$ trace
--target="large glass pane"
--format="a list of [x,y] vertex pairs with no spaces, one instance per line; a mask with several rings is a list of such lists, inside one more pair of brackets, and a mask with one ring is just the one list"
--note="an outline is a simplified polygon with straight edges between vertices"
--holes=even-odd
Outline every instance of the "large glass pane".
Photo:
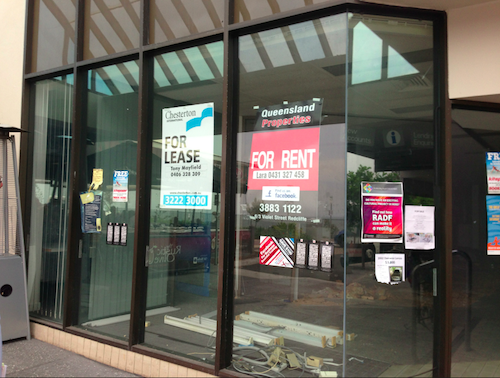
[[69,182],[70,157],[72,130],[71,118],[72,110],[73,75],[68,75],[38,82],[34,85],[35,99],[34,123],[32,135],[34,139],[32,168],[33,166],[31,210],[28,254],[28,297],[30,315],[44,318],[62,323],[63,294],[66,260],[67,242]]
[[224,0],[192,0],[188,1],[174,0],[151,0],[151,28],[150,43],[157,43],[174,40],[174,39],[223,27]]
[[235,0],[235,22],[240,22],[257,19],[263,17],[268,16],[295,9],[299,9],[305,7],[325,2],[329,0]]
[[[87,103],[84,166],[80,167],[85,178],[86,186],[80,188],[82,193],[91,192],[93,198],[82,196],[81,203],[88,202],[82,220],[82,230],[81,287],[79,313],[79,325],[85,329],[124,339],[128,338],[130,314],[132,279],[134,234],[137,143],[138,101],[138,66],[136,61],[131,61],[88,71]],[[94,173],[95,168],[103,171],[100,179],[98,172]]]
[[[306,362],[305,355],[328,360],[321,370],[342,373],[342,359],[343,325],[343,251],[340,234],[344,227],[345,201],[345,83],[347,15],[342,14],[239,37],[240,81],[237,162],[235,281],[234,359],[232,369],[251,375],[275,376],[280,371],[279,376],[318,376]],[[282,336],[284,341],[281,351],[274,345]],[[276,358],[266,365],[266,357],[274,354]]]
[[140,0],[90,0],[86,2],[85,23],[84,58],[89,59],[99,57],[129,50],[139,47],[140,13]]
[[500,331],[500,322],[498,318],[500,287],[499,263],[500,247],[498,242],[500,238],[499,227],[500,191],[499,187],[500,151],[500,114],[495,112],[454,109],[452,113],[453,121],[452,131],[453,165],[453,272],[452,375],[457,376],[499,376],[500,342],[497,336]]
[[148,346],[213,364],[217,308],[218,259],[217,255],[220,211],[220,196],[222,85],[222,41],[155,56],[154,61],[154,77],[155,83],[153,116],[152,173],[150,233],[148,260],[148,282],[145,342]]
[[431,22],[353,14],[349,21],[351,71],[348,80],[347,159],[347,216],[345,234],[346,260],[346,333],[356,338],[346,344],[346,376],[413,376],[424,372],[431,377],[433,342],[433,272],[436,267],[434,263],[434,155],[433,80],[434,76],[433,55],[433,28]]
[[75,25],[75,6],[74,2],[65,0],[34,0],[34,9],[33,56],[31,72],[41,71],[73,63],[74,63]]

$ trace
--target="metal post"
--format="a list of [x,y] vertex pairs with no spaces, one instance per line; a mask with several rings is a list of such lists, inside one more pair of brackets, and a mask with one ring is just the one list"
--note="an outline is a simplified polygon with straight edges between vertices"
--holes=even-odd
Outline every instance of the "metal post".
[[10,242],[9,239],[9,211],[8,206],[9,192],[8,190],[10,177],[8,177],[8,162],[7,141],[7,137],[8,133],[2,134],[3,159],[3,170],[4,178],[3,176],[4,184],[3,189],[4,193],[3,198],[4,214],[4,253],[9,253]]
[[[27,283],[26,270],[25,251],[24,238],[22,218],[21,212],[20,195],[19,183],[18,178],[17,157],[15,145],[15,140],[13,135],[10,139],[12,146],[12,152],[13,166],[15,185],[16,194],[17,210],[17,236],[19,243],[20,253],[22,261],[24,281],[24,288],[26,304],[27,333],[27,340],[30,340],[31,336],[30,331],[30,326],[28,306],[27,299]],[[1,340],[1,334],[0,337]],[[1,363],[1,357],[0,360]]]

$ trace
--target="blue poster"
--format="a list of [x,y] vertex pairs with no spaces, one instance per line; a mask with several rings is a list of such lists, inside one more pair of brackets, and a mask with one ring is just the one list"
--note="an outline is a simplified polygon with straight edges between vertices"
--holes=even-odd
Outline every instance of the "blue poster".
[[487,255],[500,255],[500,196],[490,196],[486,196],[487,216],[488,235],[487,240]]
[[[80,197],[81,211],[81,225],[82,233],[101,233],[101,213],[102,195],[102,191],[93,191],[89,193],[85,192],[81,193]],[[86,199],[84,202],[83,198],[90,198],[91,200],[87,202]],[[87,197],[90,193],[91,197]]]

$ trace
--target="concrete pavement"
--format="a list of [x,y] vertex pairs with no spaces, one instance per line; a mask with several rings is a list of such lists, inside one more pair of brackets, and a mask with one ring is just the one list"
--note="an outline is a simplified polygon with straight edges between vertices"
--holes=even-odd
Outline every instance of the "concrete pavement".
[[7,366],[7,377],[138,377],[138,376],[86,358],[78,354],[59,348],[55,346],[36,339],[27,340],[21,339],[3,343],[3,361]]

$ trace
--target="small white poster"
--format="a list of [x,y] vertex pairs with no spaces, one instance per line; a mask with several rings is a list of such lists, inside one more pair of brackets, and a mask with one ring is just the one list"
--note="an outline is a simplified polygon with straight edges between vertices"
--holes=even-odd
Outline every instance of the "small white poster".
[[430,250],[435,248],[435,232],[434,228],[435,222],[435,210],[434,206],[417,206],[405,205],[405,248],[415,250]]
[[121,171],[115,170],[113,176],[113,202],[128,202],[128,191],[129,171],[125,170]]
[[162,109],[162,157],[160,203],[160,208],[183,209],[211,209],[212,203],[213,179],[214,112],[214,102],[194,105]]
[[377,281],[381,283],[394,284],[398,284],[405,281],[405,253],[381,253],[376,255],[375,260],[375,274]]

